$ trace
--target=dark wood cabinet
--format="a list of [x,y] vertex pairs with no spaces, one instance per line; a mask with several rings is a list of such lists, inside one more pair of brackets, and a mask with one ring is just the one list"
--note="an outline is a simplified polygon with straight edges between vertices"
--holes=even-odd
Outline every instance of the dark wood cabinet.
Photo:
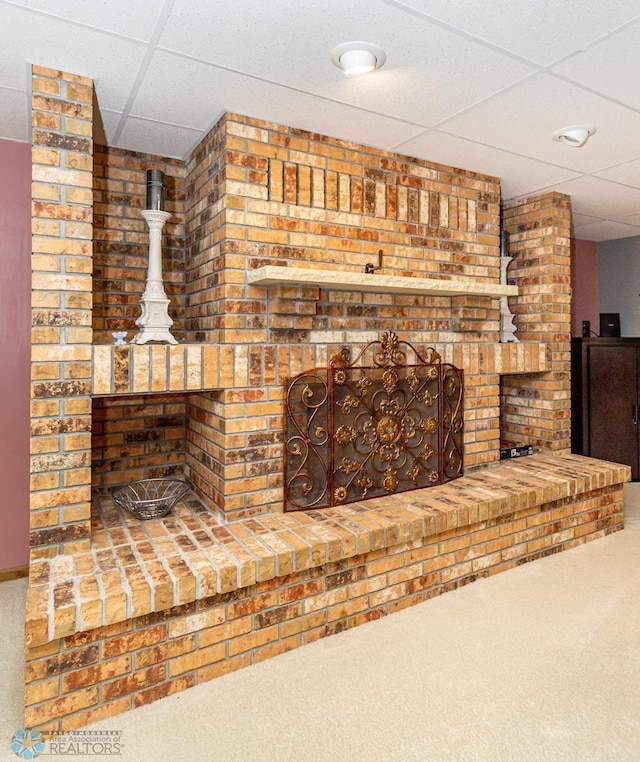
[[638,413],[640,402],[640,338],[592,338],[594,339],[572,339],[572,450],[577,453],[625,464],[631,466],[633,480],[640,478],[640,446]]

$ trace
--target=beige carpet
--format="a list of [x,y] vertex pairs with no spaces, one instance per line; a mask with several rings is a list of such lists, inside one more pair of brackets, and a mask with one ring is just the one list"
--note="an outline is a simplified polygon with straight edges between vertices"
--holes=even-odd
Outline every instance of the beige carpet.
[[[126,762],[211,760],[228,762],[397,760],[403,762],[435,760],[489,761],[640,760],[640,483],[626,486],[627,526],[623,532],[490,578],[383,619],[324,640],[90,727],[122,732],[123,751],[117,758]],[[21,724],[21,613],[25,584],[22,580],[0,584],[0,760],[17,760],[8,747],[13,733]],[[73,755],[73,760],[97,758]]]

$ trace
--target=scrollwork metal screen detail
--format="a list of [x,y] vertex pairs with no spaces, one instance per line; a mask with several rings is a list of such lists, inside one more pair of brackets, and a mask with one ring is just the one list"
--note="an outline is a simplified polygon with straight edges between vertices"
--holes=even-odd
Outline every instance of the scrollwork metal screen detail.
[[[442,361],[439,354],[431,347],[422,355],[411,344],[399,340],[395,333],[387,332],[380,341],[367,344],[352,362],[349,348],[344,348],[331,358],[330,367],[312,369],[288,380],[285,395],[284,505],[287,511],[328,507],[443,483],[461,476],[463,472],[463,371]],[[407,363],[408,351],[416,358],[412,365]],[[371,365],[362,364],[371,355]]]

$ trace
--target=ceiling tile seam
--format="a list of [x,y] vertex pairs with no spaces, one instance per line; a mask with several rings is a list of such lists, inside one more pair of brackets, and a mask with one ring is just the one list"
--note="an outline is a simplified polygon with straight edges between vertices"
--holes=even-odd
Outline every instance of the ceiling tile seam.
[[132,42],[139,45],[148,45],[148,41],[109,30],[90,24],[65,17],[54,13],[26,6],[7,0],[0,0],[0,5],[4,5],[24,12],[30,14],[56,20],[77,27],[94,31],[109,37],[114,37],[124,41]]
[[[599,177],[594,177],[587,173],[580,173],[578,176],[547,185],[539,187],[533,192],[537,193],[544,192],[547,190],[556,189],[563,185],[591,177],[593,179],[599,180],[606,183],[610,183],[627,189],[640,190],[637,186],[631,186],[605,178]],[[528,191],[525,195],[528,196],[532,194]],[[563,192],[561,189],[559,192]]]
[[477,44],[493,52],[499,53],[513,60],[540,70],[546,69],[550,64],[542,64],[533,60],[517,54],[485,39],[472,34],[428,14],[420,10],[407,5],[399,0],[380,0],[384,3],[410,15],[416,17],[466,40]]
[[[579,227],[588,231],[592,228],[603,224],[617,226],[623,225],[634,230],[640,230],[640,226],[638,225],[620,220],[602,219],[597,219],[593,221],[578,222]],[[628,236],[623,237],[631,237],[632,233]],[[606,240],[616,240],[614,239],[603,239]]]
[[627,218],[635,215],[633,214],[619,217],[601,216],[595,216],[581,212],[583,213],[578,213],[580,217],[587,217],[591,222],[581,224],[592,224],[600,222],[605,222],[628,225],[634,227],[640,227],[639,223],[630,222]]
[[[27,92],[25,88],[21,88],[13,87],[9,85],[4,85],[0,84],[0,90],[4,90],[21,94],[26,95]],[[29,77],[30,75],[30,66],[32,65],[27,62],[27,66],[29,71]]]
[[581,47],[580,51],[575,52],[583,52],[592,48],[612,37],[626,30],[631,27],[640,23],[640,13],[638,15],[632,18],[600,36],[592,41],[587,43]]
[[343,106],[369,115],[386,117],[400,123],[415,127],[421,130],[429,130],[430,126],[411,120],[400,118],[389,113],[378,111],[357,105],[300,88],[281,83],[277,81],[239,70],[222,64],[212,63],[191,55],[165,47],[157,47],[156,51],[165,53],[196,63],[245,77],[261,83],[274,85],[285,90],[309,96],[314,99]]
[[164,0],[163,7],[146,50],[143,60],[140,66],[126,102],[122,110],[122,115],[113,135],[113,142],[117,145],[122,133],[132,106],[137,96],[154,54],[159,40],[164,30],[167,21],[172,11],[175,0]]
[[582,173],[586,177],[592,177],[595,179],[606,181],[620,186],[637,190],[640,190],[640,185],[632,185],[626,182],[615,180],[597,175],[598,172],[604,172],[629,163],[637,162],[638,158],[620,164],[612,165],[593,171]]
[[[148,117],[139,116],[129,113],[128,118],[159,125],[186,130],[193,132],[197,132],[201,133],[204,132],[203,128],[185,125],[178,123],[165,121]],[[120,113],[115,110],[110,113]]]
[[580,47],[548,64],[544,65],[538,65],[541,71],[552,73],[554,68],[565,63],[578,56],[579,56],[595,47],[601,43],[632,26],[637,25],[640,21],[640,15],[620,25],[613,30],[602,35],[580,46]]
[[544,64],[540,63],[514,53],[509,50],[489,41],[465,31],[415,8],[408,6],[400,0],[380,0],[384,3],[415,17],[421,18],[434,25],[460,37],[476,43],[495,52],[502,54],[516,61],[535,68],[540,73],[549,72],[555,67],[588,50],[620,32],[640,22],[640,15],[636,16],[612,30],[588,42],[571,52],[550,63]]
[[480,105],[482,105],[501,95],[519,87],[523,84],[545,73],[544,71],[535,71],[518,80],[483,97],[471,104],[435,123],[429,128],[433,129],[437,129],[446,124],[450,121],[464,114]]
[[405,144],[413,141],[417,139],[422,137],[426,137],[432,132],[434,128],[428,127],[427,128],[421,129],[414,135],[410,137],[404,139],[398,143],[390,146],[390,150],[396,152]]
[[635,113],[640,113],[640,108],[632,106],[628,103],[610,96],[603,92],[591,87],[585,85],[577,81],[566,75],[552,71],[546,72],[551,76],[559,80],[571,85],[622,108]]
[[580,223],[582,224],[592,224],[600,222],[607,221],[605,217],[593,215],[586,213],[576,213],[581,218],[586,218],[587,222]]

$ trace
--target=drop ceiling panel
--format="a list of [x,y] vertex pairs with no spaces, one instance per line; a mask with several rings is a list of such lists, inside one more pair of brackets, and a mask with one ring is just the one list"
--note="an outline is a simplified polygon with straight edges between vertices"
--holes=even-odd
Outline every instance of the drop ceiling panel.
[[596,176],[636,188],[640,188],[640,158],[632,161],[619,165],[594,173]]
[[633,226],[618,222],[605,220],[594,223],[579,226],[575,226],[574,233],[575,238],[599,242],[628,237],[640,236],[640,226]]
[[423,134],[402,143],[394,148],[399,152],[452,166],[497,176],[501,178],[503,198],[508,199],[529,193],[532,188],[543,187],[579,176],[574,171],[536,161],[434,130]]
[[4,29],[11,29],[11,34],[3,34],[2,68],[0,72],[0,85],[27,90],[27,62],[99,80],[96,89],[102,107],[118,110],[123,108],[145,53],[144,45],[85,28],[81,30],[75,25],[13,7],[3,6],[1,10]]
[[[582,172],[591,172],[638,157],[637,137],[640,133],[640,113],[624,108],[567,82],[542,73],[443,123],[439,129],[464,137],[472,136],[479,142],[553,164]],[[560,128],[583,123],[596,125],[598,131],[583,148],[573,148],[552,140],[551,135]]]
[[116,146],[115,140],[118,128],[122,119],[121,113],[98,108],[94,113],[94,133],[93,138],[96,143],[103,145]]
[[619,100],[640,109],[640,57],[637,53],[640,49],[640,22],[607,39],[595,46],[578,54],[559,66],[553,67],[555,71],[585,86],[595,90],[611,98]]
[[[177,0],[160,43],[161,47],[231,69],[372,111],[429,126],[532,73],[532,68],[389,6],[380,0],[354,0],[349,3],[290,2],[286,0],[244,0],[220,0],[216,6],[218,12],[212,14],[209,0]],[[332,47],[352,39],[366,40],[381,46],[387,54],[387,63],[374,77],[346,78],[330,61]]]
[[[416,126],[324,99],[315,98],[306,93],[283,87],[166,53],[155,53],[144,82],[131,109],[132,115],[157,120],[164,119],[191,128],[206,130],[221,112],[230,111],[350,140],[380,147],[390,147],[400,138],[415,134]],[[162,89],[167,93],[181,91],[183,98],[174,101],[159,99],[158,92]]]
[[405,0],[398,2],[390,0],[389,4],[398,7],[411,8],[513,53],[545,66],[577,50],[598,39],[631,20],[640,17],[640,9],[637,0],[618,0],[608,3],[601,0],[582,0],[578,3],[564,0],[494,0],[482,2],[475,0]]
[[139,151],[169,158],[182,158],[202,136],[202,132],[178,126],[148,121],[129,117],[126,122],[118,141],[118,147],[125,149]]
[[554,185],[554,190],[571,195],[578,205],[581,213],[594,216],[599,216],[622,221],[630,215],[636,213],[640,208],[640,190],[632,188],[592,176],[583,176]]
[[13,4],[33,10],[97,28],[104,31],[117,33],[128,37],[147,41],[151,38],[162,9],[162,2],[155,0],[13,0]]

